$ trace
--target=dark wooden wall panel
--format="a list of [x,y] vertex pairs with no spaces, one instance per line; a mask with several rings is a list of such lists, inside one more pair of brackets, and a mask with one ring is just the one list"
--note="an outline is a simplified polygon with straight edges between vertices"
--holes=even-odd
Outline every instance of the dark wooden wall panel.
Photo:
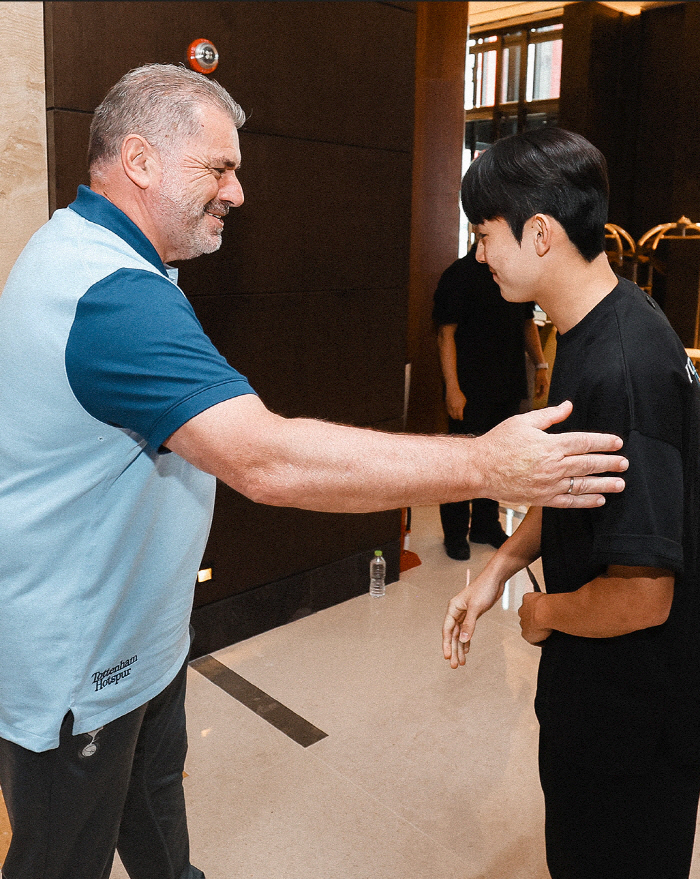
[[678,120],[678,92],[687,87],[695,90],[696,86],[692,80],[685,84],[679,74],[681,39],[685,14],[684,6],[672,6],[641,15],[641,29],[639,49],[640,81],[640,98],[637,109],[637,125],[633,133],[637,144],[637,156],[634,185],[634,212],[630,230],[636,239],[656,224],[676,221],[681,215],[673,216],[674,167],[678,160],[679,147],[688,141],[688,127],[684,129],[682,139],[678,142],[678,127],[691,120]]
[[418,2],[416,9],[416,81],[414,167],[413,174],[410,296],[407,335],[408,360],[411,364],[411,382],[407,426],[412,432],[431,433],[447,430],[445,409],[442,399],[442,380],[435,334],[431,317],[435,289],[442,273],[458,257],[459,197],[464,131],[464,87],[468,16],[468,4],[463,2],[436,2]]
[[194,297],[202,290],[201,275],[205,270],[210,286],[204,292],[251,293],[388,288],[408,284],[407,252],[410,233],[410,155],[374,149],[260,135],[244,130],[241,134],[242,167],[239,175],[247,201],[229,215],[220,252],[182,266],[183,290]]
[[50,57],[47,72],[47,105],[92,112],[110,87],[128,70],[144,63],[178,63],[185,60],[186,47],[199,36],[215,42],[222,58],[214,76],[249,113],[248,130],[304,139],[362,145],[410,152],[412,144],[415,16],[405,10],[382,3],[354,2],[188,2],[112,2],[47,2]]
[[696,222],[700,222],[700,138],[698,134],[700,127],[700,90],[697,86],[697,78],[700,65],[700,8],[697,3],[691,2],[684,5],[684,23],[677,60],[677,73],[684,87],[677,90],[677,108],[674,129],[674,152],[676,159],[674,190],[674,219],[683,215],[692,216]]
[[[698,181],[700,147],[696,135],[700,110],[697,85],[697,72],[700,56],[700,9],[695,2],[648,9],[640,17],[639,57],[640,65],[638,114],[636,131],[637,157],[634,192],[635,237],[658,224],[677,221],[685,215],[695,222],[700,222],[700,185]],[[696,322],[700,268],[696,243],[675,241],[661,244],[656,251],[666,270],[654,274],[654,295],[664,309],[672,325],[687,347],[697,347]]]
[[637,123],[638,56],[636,40],[639,18],[622,14],[600,3],[588,2],[570,4],[564,8],[564,32],[559,122],[563,128],[580,133],[601,150],[607,159],[610,182],[610,220],[630,231],[634,221],[633,208],[634,171],[636,158],[636,139],[632,135]]
[[[362,551],[370,551],[395,539],[400,523],[400,513],[394,511],[372,514],[327,514],[284,508],[273,508],[256,504],[223,485],[219,485],[217,491],[218,513],[203,561],[203,567],[212,567],[215,579],[197,585],[197,606],[297,574],[324,566]],[[365,592],[369,581],[368,568],[361,584]]]
[[364,426],[384,427],[385,423],[400,421],[403,408],[404,339],[395,333],[396,320],[403,320],[406,306],[405,290],[342,291],[321,293],[196,297],[197,312],[218,350],[250,380],[265,403],[273,410],[288,417],[305,416]]
[[[180,265],[180,282],[211,339],[236,368],[241,369],[271,408],[288,416],[316,417],[392,430],[401,429],[408,292],[415,59],[415,14],[412,4],[364,2],[46,2],[45,7],[51,208],[69,205],[79,183],[86,182],[85,158],[91,113],[115,81],[128,70],[146,62],[180,63],[191,40],[204,36],[215,42],[222,58],[215,75],[249,114],[241,138],[244,205],[229,215],[220,252]],[[368,556],[375,547],[386,548],[391,577],[398,576],[400,517],[397,511],[370,515],[332,515],[261,507],[220,485],[211,536],[203,564],[213,567],[214,579],[198,586],[196,599],[200,649],[210,649],[366,590]]]

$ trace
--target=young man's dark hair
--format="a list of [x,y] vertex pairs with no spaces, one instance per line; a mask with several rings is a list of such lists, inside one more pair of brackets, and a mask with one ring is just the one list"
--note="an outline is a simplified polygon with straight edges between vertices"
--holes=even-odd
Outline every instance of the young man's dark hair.
[[473,225],[501,217],[506,221],[517,241],[521,242],[524,223],[537,213],[547,214],[559,222],[583,257],[590,262],[604,250],[604,226],[607,221],[609,191],[606,160],[599,150],[578,134],[552,127],[546,127],[498,140],[470,165],[462,184],[462,202],[465,213]]

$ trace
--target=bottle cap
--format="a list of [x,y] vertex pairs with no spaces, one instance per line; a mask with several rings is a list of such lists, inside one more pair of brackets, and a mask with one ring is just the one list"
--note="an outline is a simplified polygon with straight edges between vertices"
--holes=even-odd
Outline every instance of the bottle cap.
[[380,550],[375,550],[375,553],[374,553],[376,557],[381,557],[383,554],[384,553]]

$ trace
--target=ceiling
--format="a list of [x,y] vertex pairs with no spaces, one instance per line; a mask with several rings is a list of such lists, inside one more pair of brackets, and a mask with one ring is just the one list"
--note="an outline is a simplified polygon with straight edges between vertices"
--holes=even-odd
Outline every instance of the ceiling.
[[[538,0],[528,0],[524,2],[501,2],[501,0],[489,0],[489,2],[478,2],[470,0],[468,10],[470,28],[497,27],[520,24],[524,22],[562,15],[564,6],[572,2],[586,2],[586,0],[559,0],[559,2],[538,2]],[[616,0],[606,0],[602,4],[620,11],[634,15],[639,14],[644,8],[662,5],[667,5],[667,0],[648,2],[616,2]]]

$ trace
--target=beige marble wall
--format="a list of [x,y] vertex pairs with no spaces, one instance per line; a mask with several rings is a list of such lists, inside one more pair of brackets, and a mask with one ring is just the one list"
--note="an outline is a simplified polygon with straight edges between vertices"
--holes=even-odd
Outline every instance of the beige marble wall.
[[43,24],[43,6],[41,2],[0,2],[0,290],[16,258],[34,231],[48,219],[48,202]]

